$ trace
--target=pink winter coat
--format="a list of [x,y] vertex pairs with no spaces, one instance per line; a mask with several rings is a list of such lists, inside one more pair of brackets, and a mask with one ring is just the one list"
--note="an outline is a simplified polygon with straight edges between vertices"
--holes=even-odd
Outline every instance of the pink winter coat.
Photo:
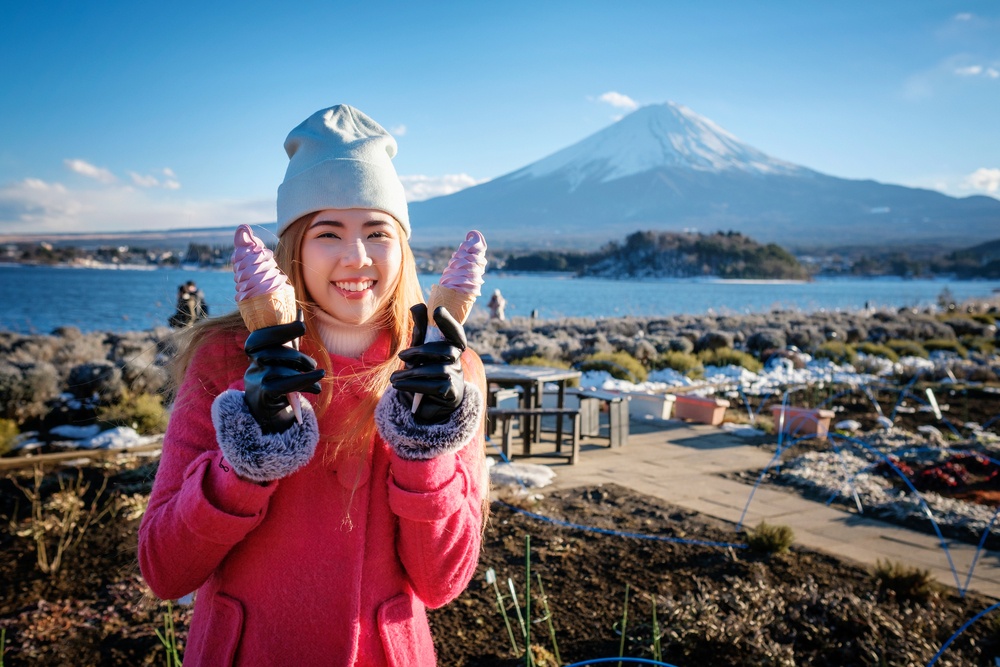
[[[482,431],[456,453],[424,461],[403,460],[377,435],[365,459],[343,456],[325,463],[322,440],[311,462],[286,478],[262,485],[240,479],[232,471],[217,446],[209,409],[215,397],[228,388],[242,389],[247,359],[243,351],[244,335],[235,340],[221,334],[198,350],[176,399],[150,501],[139,532],[139,562],[146,581],[161,599],[175,599],[197,590],[194,614],[183,658],[185,667],[251,665],[419,667],[436,663],[425,608],[446,605],[465,589],[475,570],[480,549],[485,478]],[[388,344],[381,339],[359,361],[333,356],[333,378],[387,358]],[[473,352],[462,355],[467,381],[486,393],[482,364]],[[331,433],[348,408],[351,397],[329,407],[319,423],[321,433]]]

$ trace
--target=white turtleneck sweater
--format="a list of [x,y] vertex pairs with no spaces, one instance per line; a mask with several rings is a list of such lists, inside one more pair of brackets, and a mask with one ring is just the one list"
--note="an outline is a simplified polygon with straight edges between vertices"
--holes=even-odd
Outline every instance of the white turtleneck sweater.
[[318,307],[314,307],[312,311],[319,335],[328,353],[344,357],[358,359],[372,345],[378,336],[379,331],[370,323],[359,325],[345,324],[334,318]]

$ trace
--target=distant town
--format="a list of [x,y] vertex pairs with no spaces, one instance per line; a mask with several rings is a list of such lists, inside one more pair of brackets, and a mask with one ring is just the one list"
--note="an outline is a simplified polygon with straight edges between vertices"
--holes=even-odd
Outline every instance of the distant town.
[[[932,247],[845,248],[790,252],[775,244],[761,244],[737,232],[718,232],[714,234],[645,231],[632,233],[622,241],[612,241],[595,251],[534,251],[488,252],[491,269],[512,272],[567,272],[579,275],[615,278],[638,277],[652,278],[709,276],[744,279],[784,279],[805,280],[815,277],[851,276],[950,277],[962,279],[1000,279],[1000,239],[965,249],[943,252]],[[33,241],[0,244],[0,263],[73,266],[84,268],[229,268],[232,245],[190,242],[184,251],[121,244],[87,245]],[[438,273],[447,265],[452,248],[413,248],[419,272]]]

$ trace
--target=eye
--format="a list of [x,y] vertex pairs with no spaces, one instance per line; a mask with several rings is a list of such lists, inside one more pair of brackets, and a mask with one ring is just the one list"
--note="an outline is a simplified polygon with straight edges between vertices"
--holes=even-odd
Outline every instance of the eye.
[[317,234],[315,238],[322,239],[340,239],[334,232],[326,231]]
[[369,236],[369,238],[380,239],[387,239],[391,237],[386,231],[377,230],[379,231],[373,231]]

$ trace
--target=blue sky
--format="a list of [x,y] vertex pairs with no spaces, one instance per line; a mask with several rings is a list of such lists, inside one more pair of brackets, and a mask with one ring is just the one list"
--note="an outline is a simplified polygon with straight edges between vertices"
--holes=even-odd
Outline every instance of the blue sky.
[[448,192],[511,172],[598,131],[638,105],[671,101],[685,105],[761,151],[831,175],[932,188],[957,196],[1000,193],[1000,2],[993,0],[785,2],[638,1],[588,2],[312,2],[56,2],[23,0],[0,8],[0,233],[220,226],[274,220],[274,194],[287,162],[281,146],[288,131],[315,110],[343,101],[360,108],[396,134],[401,149],[395,163],[414,200]]

